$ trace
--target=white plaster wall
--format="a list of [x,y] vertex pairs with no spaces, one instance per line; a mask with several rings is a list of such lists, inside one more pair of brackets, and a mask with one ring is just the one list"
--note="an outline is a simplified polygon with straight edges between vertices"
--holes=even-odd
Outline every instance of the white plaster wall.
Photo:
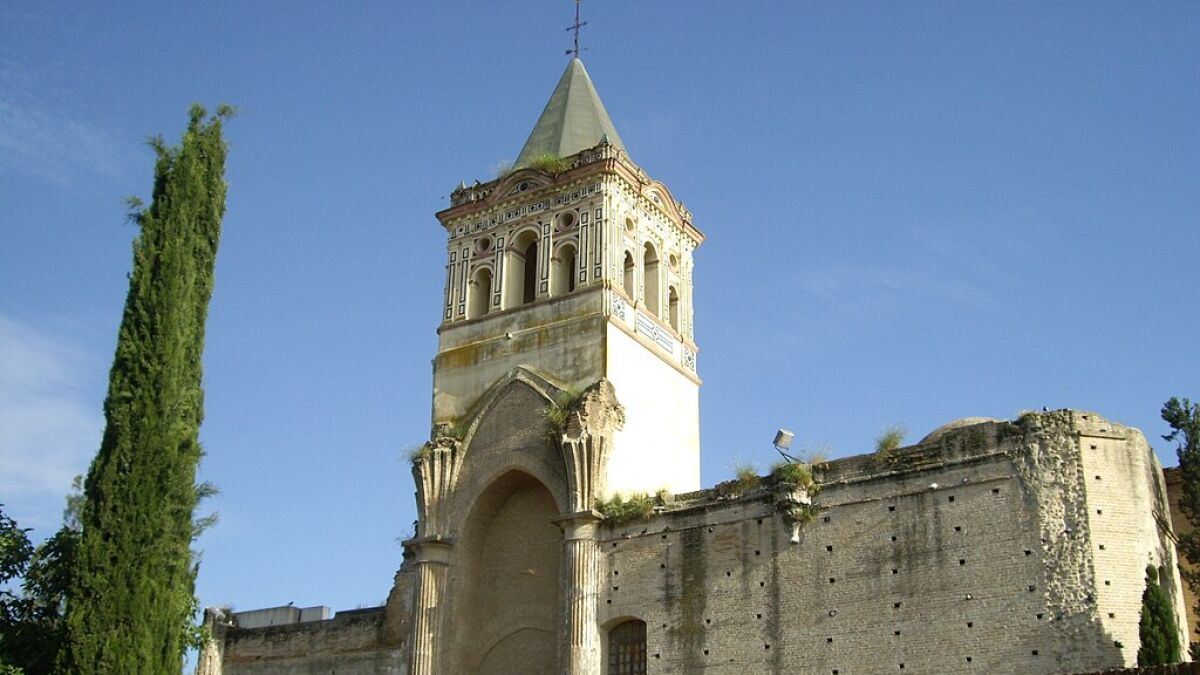
[[700,483],[698,384],[658,356],[651,347],[643,344],[614,325],[607,326],[607,377],[613,382],[618,400],[625,408],[626,418],[625,428],[615,434],[613,450],[609,460],[608,493],[654,492],[664,488],[673,493],[697,490]]

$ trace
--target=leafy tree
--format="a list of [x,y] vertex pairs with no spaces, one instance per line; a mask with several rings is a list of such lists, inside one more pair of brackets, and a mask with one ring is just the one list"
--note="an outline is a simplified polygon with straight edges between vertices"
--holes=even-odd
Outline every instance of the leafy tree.
[[[1180,510],[1195,529],[1191,532],[1178,536],[1178,549],[1191,568],[1181,567],[1181,576],[1196,596],[1200,596],[1200,564],[1200,404],[1191,402],[1186,398],[1180,399],[1172,396],[1164,405],[1161,411],[1162,419],[1171,427],[1171,432],[1163,436],[1166,441],[1177,441],[1177,455],[1182,478],[1181,493],[1178,504]],[[1192,652],[1196,651],[1197,643],[1193,642]],[[1200,613],[1200,605],[1195,610]]]
[[1174,611],[1169,597],[1158,583],[1158,572],[1155,567],[1149,565],[1146,569],[1146,585],[1142,598],[1142,605],[1139,626],[1140,647],[1138,653],[1138,665],[1142,667],[1174,663],[1180,661],[1180,645]]
[[133,199],[131,219],[141,228],[133,247],[133,267],[104,409],[106,424],[101,446],[85,480],[81,535],[67,592],[66,635],[57,661],[58,672],[87,675],[95,673],[174,674],[181,672],[186,632],[195,609],[194,588],[196,562],[190,548],[195,532],[193,513],[201,491],[194,481],[202,451],[197,437],[203,414],[201,354],[226,190],[223,174],[227,148],[222,136],[222,123],[233,111],[224,105],[212,117],[199,105],[193,107],[180,147],[169,147],[161,138],[151,139],[157,155],[152,202],[145,210]]
[[35,548],[30,543],[25,531],[9,518],[0,513],[0,578],[0,582],[15,588],[17,579],[21,579],[20,593],[9,590],[0,591],[0,665],[9,666],[10,672],[0,667],[0,675],[12,672],[28,675],[45,675],[52,672],[56,655],[61,643],[64,624],[65,596],[78,538],[78,516],[82,502],[80,477],[75,478],[73,494],[68,495],[62,529]]

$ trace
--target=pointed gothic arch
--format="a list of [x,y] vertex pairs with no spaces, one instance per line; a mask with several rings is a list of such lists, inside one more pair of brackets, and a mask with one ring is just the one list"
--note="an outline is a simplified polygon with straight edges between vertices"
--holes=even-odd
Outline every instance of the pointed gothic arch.
[[563,608],[559,580],[562,562],[562,533],[553,522],[559,512],[558,504],[546,485],[532,475],[520,470],[509,470],[491,481],[473,502],[455,550],[455,566],[452,602],[457,619],[451,626],[449,671],[490,675],[518,672],[534,675],[551,675],[557,668],[556,636]]

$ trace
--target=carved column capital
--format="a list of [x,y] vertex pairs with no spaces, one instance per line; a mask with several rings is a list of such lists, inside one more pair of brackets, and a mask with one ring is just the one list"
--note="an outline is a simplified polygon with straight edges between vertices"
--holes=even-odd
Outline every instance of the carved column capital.
[[593,540],[597,538],[599,524],[603,521],[603,514],[593,509],[562,515],[552,521],[556,525],[564,532],[564,541],[587,540]]
[[571,512],[591,511],[597,498],[604,493],[608,457],[614,432],[623,428],[625,421],[624,409],[617,400],[614,387],[608,379],[601,379],[583,392],[568,411],[560,441],[560,446],[566,467],[569,487],[569,508]]
[[449,502],[457,482],[463,455],[461,441],[449,436],[437,436],[414,453],[412,470],[417,489],[419,526],[418,537],[423,539],[433,537],[449,537]]

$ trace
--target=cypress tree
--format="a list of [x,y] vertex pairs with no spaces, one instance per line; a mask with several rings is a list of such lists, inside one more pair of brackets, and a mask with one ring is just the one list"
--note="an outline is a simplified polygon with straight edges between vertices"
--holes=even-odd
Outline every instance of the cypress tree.
[[194,481],[201,452],[198,435],[203,413],[201,354],[226,190],[223,174],[227,148],[222,136],[222,122],[233,111],[224,105],[212,116],[196,104],[179,147],[168,147],[160,137],[149,141],[157,155],[151,205],[144,209],[133,199],[131,218],[141,229],[133,245],[133,266],[104,408],[106,425],[100,449],[91,465],[85,483],[81,534],[67,600],[66,638],[57,660],[60,673],[179,674],[194,606],[193,513],[200,491]]
[[1143,667],[1180,662],[1181,655],[1180,644],[1174,612],[1169,597],[1159,584],[1157,570],[1149,565],[1146,569],[1146,585],[1142,598],[1142,606],[1139,624],[1140,647],[1138,653],[1138,665]]

